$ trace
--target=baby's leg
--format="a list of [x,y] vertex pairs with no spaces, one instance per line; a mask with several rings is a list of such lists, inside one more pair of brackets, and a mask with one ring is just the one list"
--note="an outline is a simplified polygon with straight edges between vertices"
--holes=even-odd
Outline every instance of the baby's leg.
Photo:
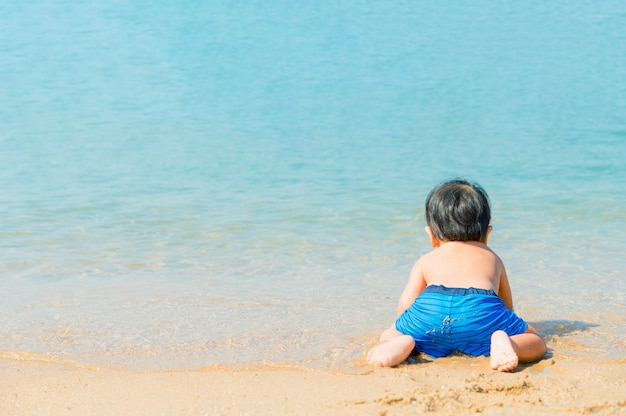
[[525,333],[516,335],[509,337],[505,332],[500,330],[493,333],[491,339],[491,356],[490,360],[492,368],[499,371],[510,371],[516,368],[519,362],[530,362],[535,361],[543,357],[547,351],[546,345],[537,332],[533,327],[529,326]]
[[380,343],[388,342],[389,341],[402,336],[403,334],[395,329],[395,326],[392,326],[381,333],[379,340]]
[[404,335],[393,328],[390,328],[381,335],[381,343],[369,351],[367,355],[367,362],[376,366],[389,367],[397,365],[405,361],[409,356],[415,345],[414,339],[410,336]]

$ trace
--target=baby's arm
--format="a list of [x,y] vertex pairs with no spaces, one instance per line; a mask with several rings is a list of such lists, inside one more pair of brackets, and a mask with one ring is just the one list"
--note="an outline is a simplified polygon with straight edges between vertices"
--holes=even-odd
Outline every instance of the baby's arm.
[[427,285],[423,275],[423,257],[414,264],[414,265],[410,273],[409,279],[400,298],[398,305],[398,316],[402,315],[414,302],[415,300]]
[[512,311],[513,311],[513,303],[512,294],[511,290],[506,271],[502,264],[502,269],[500,277],[499,287],[498,291],[498,295],[503,301],[506,307]]

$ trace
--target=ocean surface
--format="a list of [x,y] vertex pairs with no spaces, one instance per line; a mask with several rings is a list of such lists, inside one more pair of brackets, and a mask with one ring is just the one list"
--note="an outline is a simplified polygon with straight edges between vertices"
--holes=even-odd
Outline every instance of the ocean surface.
[[238,2],[114,0],[105,2],[57,0],[5,1],[0,6],[0,351],[10,355],[134,369],[190,369],[219,364],[279,362],[334,369],[356,359],[394,319],[397,302],[415,260],[431,249],[424,230],[423,203],[432,186],[457,175],[479,182],[491,196],[494,228],[489,244],[505,261],[518,314],[536,326],[556,348],[567,340],[571,352],[609,359],[626,356],[626,3],[620,1],[487,2],[361,1]]

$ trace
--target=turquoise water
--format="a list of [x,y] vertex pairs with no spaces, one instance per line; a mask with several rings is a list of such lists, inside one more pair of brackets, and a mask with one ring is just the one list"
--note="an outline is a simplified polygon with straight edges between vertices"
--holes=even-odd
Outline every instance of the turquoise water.
[[478,1],[439,6],[428,2],[256,2],[148,1],[75,2],[53,0],[26,2],[9,1],[0,5],[0,203],[0,350],[29,351],[91,364],[137,368],[193,368],[207,365],[265,361],[335,367],[356,358],[393,319],[397,300],[413,262],[430,248],[423,230],[423,200],[435,184],[454,175],[481,182],[492,198],[494,217],[490,243],[506,263],[518,312],[549,337],[570,337],[598,356],[626,356],[626,191],[626,6],[620,1],[500,4]]

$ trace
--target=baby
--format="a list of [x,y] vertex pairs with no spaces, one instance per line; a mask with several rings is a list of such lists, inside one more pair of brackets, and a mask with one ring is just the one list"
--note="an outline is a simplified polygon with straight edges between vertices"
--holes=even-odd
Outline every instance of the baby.
[[511,290],[503,262],[487,245],[488,237],[492,229],[490,207],[487,193],[478,184],[456,179],[444,183],[433,189],[426,199],[426,230],[434,250],[420,258],[412,268],[408,282],[399,300],[398,317],[393,326],[382,333],[379,344],[367,354],[368,363],[378,366],[394,366],[406,360],[413,350],[426,354],[434,358],[443,357],[457,351],[475,356],[490,355],[491,368],[500,371],[510,371],[516,368],[519,362],[533,362],[546,355],[546,345],[536,330],[514,313]]

